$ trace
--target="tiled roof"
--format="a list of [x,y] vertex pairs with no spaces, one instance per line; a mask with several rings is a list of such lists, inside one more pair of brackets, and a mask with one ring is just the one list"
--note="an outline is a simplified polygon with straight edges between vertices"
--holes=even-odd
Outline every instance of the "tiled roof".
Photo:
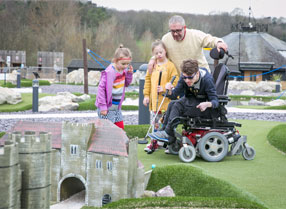
[[[122,129],[118,127],[108,120],[97,119],[89,122],[94,123],[95,127],[95,131],[93,135],[90,140],[88,150],[90,152],[100,153],[104,154],[121,156],[128,157],[127,149],[127,145],[129,140],[125,133]],[[37,135],[39,131],[40,132],[50,132],[52,136],[52,148],[57,149],[61,149],[62,141],[61,137],[62,135],[62,123],[54,123],[22,121],[18,121],[14,127],[8,132],[18,131],[24,133],[24,131],[35,131]],[[0,139],[0,145],[3,145],[5,140],[7,140],[8,136],[7,134]]]
[[[258,63],[263,67],[266,63],[274,63],[274,68],[277,68],[281,66],[286,63],[286,57],[282,55],[286,52],[286,42],[283,41],[267,33],[261,32],[260,33],[256,32],[233,32],[223,37],[223,40],[227,43],[230,54],[233,55],[234,59],[228,59],[228,65],[237,66],[239,61],[245,63],[253,63],[254,65]],[[207,59],[208,63],[213,63],[212,59],[209,55],[209,51],[204,51],[205,55]],[[219,62],[225,62],[225,57],[224,59]]]
[[[62,132],[61,134],[62,128],[62,127],[61,123],[34,122],[26,121],[18,121],[14,127],[8,132],[12,132],[17,131],[22,132],[23,135],[25,131],[35,131],[37,135],[37,132],[50,132],[52,135],[52,148],[56,148],[57,149],[61,148],[61,138]],[[8,135],[6,134],[0,141],[4,142],[3,141],[7,140]]]
[[95,132],[92,137],[90,145],[88,149],[88,151],[98,153],[109,154],[121,156],[128,156],[127,151],[127,145],[129,140],[126,134],[123,130],[112,123],[111,121],[107,120],[100,119],[96,119],[96,120],[92,122],[95,124]]

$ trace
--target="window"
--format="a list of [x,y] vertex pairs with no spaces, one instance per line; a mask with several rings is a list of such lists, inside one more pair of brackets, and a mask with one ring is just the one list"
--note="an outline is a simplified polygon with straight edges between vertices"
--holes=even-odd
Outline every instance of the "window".
[[105,194],[102,199],[102,206],[107,204],[111,202],[111,196],[109,194]]
[[102,167],[102,161],[100,160],[96,160],[96,167],[97,169],[101,169]]
[[70,145],[70,154],[73,155],[78,155],[79,151],[79,146],[77,145]]
[[112,162],[111,161],[107,161],[107,169],[111,171],[112,169]]

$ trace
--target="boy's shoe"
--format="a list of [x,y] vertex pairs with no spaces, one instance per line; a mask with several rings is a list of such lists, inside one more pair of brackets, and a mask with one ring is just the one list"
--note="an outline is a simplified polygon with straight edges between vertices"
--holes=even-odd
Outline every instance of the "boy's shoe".
[[153,149],[154,151],[158,149],[158,143],[153,143],[152,145],[151,143],[147,145],[145,149],[144,147],[144,151],[146,152],[150,152],[152,148],[153,145]]
[[163,149],[165,147],[163,147],[165,143],[161,141],[159,141],[157,142],[158,146],[159,149]]
[[150,136],[150,137],[155,139],[168,142],[169,135],[165,132],[167,131],[156,131],[158,132],[154,132],[148,135]]
[[170,154],[170,152],[168,148],[167,149],[166,147],[165,154]]

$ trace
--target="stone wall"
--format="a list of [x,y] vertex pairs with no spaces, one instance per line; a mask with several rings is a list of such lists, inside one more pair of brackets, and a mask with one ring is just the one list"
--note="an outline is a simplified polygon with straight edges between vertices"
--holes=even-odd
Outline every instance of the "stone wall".
[[102,207],[102,201],[104,196],[107,195],[111,198],[111,201],[116,201],[123,198],[127,198],[127,189],[128,167],[127,169],[128,163],[128,158],[109,155],[105,155],[96,153],[88,152],[87,180],[88,188],[88,192],[87,190],[88,196],[87,205],[90,205],[98,207]]
[[21,169],[23,170],[22,183],[21,208],[35,208],[50,209],[50,173],[51,164],[50,160],[51,150],[51,135],[45,132],[40,132],[37,137],[35,132],[30,132],[26,131],[23,136],[20,132],[12,132],[12,139],[19,143],[19,160]]
[[66,122],[62,124],[62,138],[61,161],[61,177],[65,176],[76,171],[78,175],[82,176],[86,179],[86,155],[88,142],[91,137],[94,130],[94,125],[90,123],[91,124],[77,124]]
[[0,202],[0,208],[7,208],[16,209],[20,208],[21,181],[21,172],[19,163],[18,150],[18,144],[10,140],[5,142],[4,146],[0,146]]

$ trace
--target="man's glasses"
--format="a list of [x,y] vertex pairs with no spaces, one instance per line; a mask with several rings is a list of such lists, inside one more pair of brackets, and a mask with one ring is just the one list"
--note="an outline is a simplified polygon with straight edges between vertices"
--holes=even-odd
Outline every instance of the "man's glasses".
[[173,30],[169,30],[169,32],[171,32],[173,34],[177,33],[177,34],[182,32],[184,28],[184,27],[181,29]]
[[191,76],[186,76],[182,75],[182,77],[184,80],[187,79],[191,80],[192,79],[195,77],[196,73],[195,73]]

